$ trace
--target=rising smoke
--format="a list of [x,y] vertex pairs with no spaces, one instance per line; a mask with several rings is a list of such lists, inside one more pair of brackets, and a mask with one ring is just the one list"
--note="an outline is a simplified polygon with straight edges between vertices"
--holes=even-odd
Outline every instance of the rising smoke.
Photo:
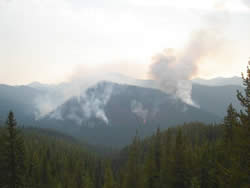
[[69,120],[74,121],[77,125],[81,125],[91,119],[94,118],[101,120],[106,124],[108,125],[109,124],[109,120],[105,112],[105,107],[112,95],[113,91],[113,85],[110,83],[108,84],[104,82],[101,82],[97,84],[87,89],[89,90],[83,90],[83,92],[77,97],[73,97],[75,103],[71,103],[67,108],[66,112],[64,112],[59,108],[52,112],[49,116],[49,118],[60,120]]
[[[97,98],[95,101],[93,96],[86,95],[86,92],[91,88],[93,89],[97,87],[99,82],[106,80],[106,81],[111,81],[116,79],[107,74],[99,75],[90,75],[86,76],[81,72],[77,71],[72,77],[69,82],[63,83],[49,87],[40,95],[35,98],[34,105],[36,106],[37,110],[35,114],[37,120],[43,118],[49,114],[52,117],[56,119],[63,119],[60,116],[60,112],[56,111],[58,107],[62,105],[71,98],[75,97],[79,100],[87,99],[85,100],[93,102],[93,106],[86,104],[92,108],[92,112],[99,100],[106,100],[105,96]],[[89,112],[83,106],[84,111],[88,114],[94,114]],[[106,91],[109,91],[110,88],[107,88],[103,94],[107,94]]]
[[[99,82],[104,80],[123,84],[128,84],[159,89],[179,100],[191,105],[198,107],[192,99],[192,84],[191,80],[198,72],[198,68],[201,62],[217,55],[223,47],[225,40],[220,36],[221,32],[213,28],[198,31],[193,33],[188,43],[179,50],[167,49],[152,57],[152,63],[150,67],[149,75],[153,80],[153,82],[149,82],[141,81],[117,74],[111,74],[106,70],[102,70],[93,75],[85,76],[87,71],[79,71],[72,76],[71,80],[67,83],[62,84],[51,91],[47,92],[47,94],[36,101],[38,110],[37,117],[41,118],[51,113],[50,118],[62,119],[70,119],[76,121],[80,126],[86,119],[97,118],[108,124],[109,120],[105,112],[105,107],[113,93],[113,88],[106,88],[102,91],[96,90],[95,94],[88,93],[88,88],[96,88]],[[56,109],[72,97],[76,97],[80,106],[78,110],[73,109],[67,114],[63,114]],[[142,104],[137,101],[133,101],[131,104],[131,111],[144,120],[146,120],[149,112]],[[114,69],[112,72],[116,72]]]
[[216,54],[221,45],[221,38],[216,32],[207,30],[203,30],[194,33],[191,39],[185,47],[180,51],[176,51],[172,49],[167,49],[153,57],[152,62],[149,73],[153,80],[155,80],[157,87],[168,94],[172,95],[186,103],[192,105],[197,106],[193,101],[191,96],[192,92],[192,87],[191,78],[197,74],[198,70],[198,66],[200,62],[204,59]]
[[[66,118],[74,121],[80,125],[87,119],[96,118],[101,120],[107,124],[109,124],[109,120],[105,112],[105,107],[113,93],[113,89],[110,85],[106,85],[103,90],[98,90],[98,83],[105,80],[108,81],[125,84],[129,84],[159,89],[172,96],[176,99],[179,99],[188,104],[198,107],[198,105],[194,103],[191,96],[192,92],[192,77],[196,75],[198,71],[198,65],[205,59],[216,55],[222,46],[223,41],[219,34],[214,30],[203,30],[193,33],[191,39],[183,49],[177,51],[173,49],[167,49],[160,53],[155,55],[152,59],[152,63],[150,67],[150,75],[153,80],[149,86],[148,82],[140,81],[117,74],[109,74],[107,72],[86,77],[82,73],[78,73],[70,82],[62,84],[36,100],[38,111],[38,119],[50,114],[50,118],[53,118],[62,120]],[[78,109],[72,109],[67,114],[63,114],[56,109],[72,97],[76,97],[80,106]],[[137,115],[140,119],[146,120],[149,112],[142,104],[137,101],[133,101],[131,104],[131,111]],[[88,92],[89,88],[94,88],[94,92],[90,93]]]
[[[82,111],[86,116],[88,118],[95,117],[101,119],[108,124],[108,119],[104,113],[103,106],[107,104],[109,99],[112,94],[113,90],[110,86],[104,84],[102,85],[106,87],[100,92],[96,89],[97,94],[87,95],[88,89],[94,89],[99,87],[101,82],[106,81],[121,84],[138,85],[143,86],[138,80],[123,75],[118,73],[110,72],[106,69],[102,68],[93,71],[86,67],[80,66],[71,76],[68,82],[47,88],[45,92],[41,95],[37,96],[34,103],[37,109],[36,115],[36,119],[41,119],[50,114],[50,117],[55,119],[62,120],[60,113],[57,108],[64,104],[68,100],[75,97],[80,101],[85,101],[82,107]],[[70,115],[71,119],[75,119],[78,124],[82,124],[82,121],[79,121],[78,115]],[[74,109],[73,112],[68,114],[75,114]],[[115,71],[114,68],[110,70]],[[121,67],[125,67],[122,64]]]
[[134,100],[131,102],[131,110],[135,115],[143,120],[143,122],[146,122],[147,118],[149,112],[148,111],[143,105],[141,102]]
[[81,102],[81,107],[86,118],[88,119],[92,117],[103,120],[106,124],[109,124],[109,121],[107,117],[104,109],[106,105],[110,99],[113,91],[113,87],[112,84],[110,84],[100,83],[105,86],[102,87],[104,87],[102,91],[96,92],[95,91],[99,88],[94,89],[94,92],[88,93],[84,93],[84,95],[80,97],[85,101],[82,104]]

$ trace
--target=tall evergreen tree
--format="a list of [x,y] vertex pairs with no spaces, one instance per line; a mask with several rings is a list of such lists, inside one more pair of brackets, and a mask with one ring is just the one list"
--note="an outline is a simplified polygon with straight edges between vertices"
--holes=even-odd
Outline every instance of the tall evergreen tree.
[[232,104],[230,104],[227,111],[227,115],[224,119],[223,127],[224,131],[223,138],[223,143],[220,150],[219,148],[217,152],[218,153],[220,153],[220,158],[217,164],[220,175],[218,177],[219,182],[222,187],[227,187],[229,188],[235,185],[233,183],[232,181],[234,174],[234,169],[235,163],[239,163],[238,162],[235,157],[235,149],[237,146],[235,145],[236,137],[235,139],[237,129],[239,124],[238,121],[238,115],[236,111],[233,107]]
[[13,112],[9,112],[8,118],[6,123],[6,127],[3,135],[3,145],[2,150],[0,156],[1,156],[0,160],[1,168],[0,187],[9,188],[19,188],[24,187],[25,166],[25,151],[23,138],[20,132],[17,128],[17,124]]
[[148,188],[152,188],[159,187],[157,183],[159,183],[159,176],[156,165],[156,161],[154,149],[154,144],[152,144],[149,149],[149,150],[146,155],[144,171],[144,186],[142,187]]
[[178,133],[177,133],[175,146],[174,157],[174,170],[173,168],[174,178],[173,187],[178,188],[182,187],[183,188],[188,187],[188,181],[187,170],[185,154],[185,146],[184,139],[182,133],[183,132],[179,129]]
[[233,107],[232,104],[230,104],[227,111],[227,115],[224,119],[224,124],[223,122],[224,130],[224,141],[227,148],[228,149],[230,149],[232,145],[233,139],[234,130],[232,130],[238,126],[238,116],[236,111]]
[[172,164],[172,155],[171,138],[171,133],[169,129],[168,129],[165,134],[163,138],[163,143],[161,147],[162,152],[161,159],[160,179],[160,185],[162,188],[169,187],[172,177],[171,178]]
[[161,144],[161,135],[160,130],[158,127],[155,137],[154,147],[153,150],[154,148],[155,160],[156,169],[159,173],[161,169],[161,154],[162,156],[161,148],[162,150],[161,146],[162,142]]
[[123,184],[122,186],[123,188],[132,187],[140,188],[141,186],[141,181],[140,162],[140,147],[139,149],[140,144],[140,140],[138,134],[139,133],[137,133],[130,148],[127,164],[127,167],[124,174]]
[[[240,132],[241,136],[241,141],[239,144],[239,146],[241,150],[240,154],[241,158],[240,160],[241,166],[241,173],[242,171],[244,175],[242,179],[242,180],[246,185],[250,185],[250,136],[250,70],[248,66],[247,68],[247,73],[245,78],[243,74],[242,73],[243,84],[245,88],[243,93],[239,91],[237,91],[237,97],[241,104],[243,108],[244,109],[240,111],[239,116],[241,123],[241,125],[242,131]],[[250,64],[250,60],[249,62],[249,66]]]
[[108,163],[105,169],[104,180],[104,184],[103,188],[116,188],[115,182],[114,179],[112,170],[109,164]]
[[88,172],[85,177],[85,179],[83,188],[94,188],[94,183],[92,178],[90,174]]

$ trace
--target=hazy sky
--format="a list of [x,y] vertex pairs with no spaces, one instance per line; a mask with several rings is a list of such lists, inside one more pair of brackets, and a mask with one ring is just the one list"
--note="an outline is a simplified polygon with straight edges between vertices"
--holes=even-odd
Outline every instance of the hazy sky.
[[200,62],[197,76],[207,78],[218,76],[231,76],[238,75],[245,70],[250,52],[250,0],[148,0],[0,0],[0,83],[13,84],[24,84],[34,81],[49,83],[54,83],[70,79],[75,72],[84,74],[101,71],[112,72],[120,72],[127,75],[139,78],[148,78],[148,69],[154,55],[168,48],[183,49],[190,39],[192,34],[200,30],[212,30],[220,35],[221,47],[216,54]]

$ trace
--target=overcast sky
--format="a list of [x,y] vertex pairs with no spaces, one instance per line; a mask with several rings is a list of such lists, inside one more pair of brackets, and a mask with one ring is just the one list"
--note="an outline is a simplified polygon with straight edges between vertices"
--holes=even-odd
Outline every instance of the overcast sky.
[[0,83],[11,84],[26,84],[33,81],[48,83],[56,83],[70,79],[74,73],[82,69],[82,74],[100,70],[111,72],[118,72],[138,78],[148,78],[148,69],[154,55],[168,48],[181,49],[187,44],[194,32],[201,30],[213,30],[219,33],[223,42],[223,48],[215,55],[200,62],[197,76],[207,78],[219,76],[231,76],[238,75],[245,70],[250,52],[250,0],[140,0],[0,0]]

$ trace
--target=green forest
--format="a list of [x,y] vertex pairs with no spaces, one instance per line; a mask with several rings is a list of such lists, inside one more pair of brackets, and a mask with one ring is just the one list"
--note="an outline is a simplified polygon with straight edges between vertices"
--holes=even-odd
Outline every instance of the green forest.
[[235,110],[233,106],[229,104],[227,111],[227,115],[221,124],[211,124],[209,125],[198,122],[187,123],[169,128],[166,130],[158,130],[153,136],[142,139],[138,135],[134,138],[132,143],[119,151],[100,151],[69,136],[51,130],[45,129],[22,127],[18,125],[13,112],[9,113],[6,123],[1,127],[0,134],[0,188],[51,188],[218,188],[233,188],[250,188],[250,70],[248,67],[246,77],[243,76],[243,82],[245,89],[243,93],[238,91],[236,97],[240,102],[243,109],[239,112]]

